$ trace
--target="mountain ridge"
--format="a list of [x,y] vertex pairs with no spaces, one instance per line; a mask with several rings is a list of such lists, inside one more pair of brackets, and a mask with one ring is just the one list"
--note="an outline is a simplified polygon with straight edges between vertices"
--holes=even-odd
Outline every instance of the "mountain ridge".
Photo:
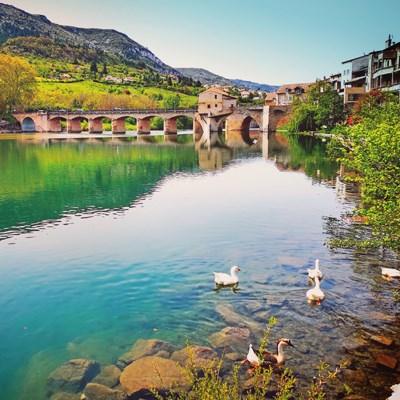
[[164,63],[153,53],[145,47],[135,41],[125,34],[113,29],[89,28],[82,28],[64,25],[59,25],[52,22],[44,15],[36,14],[32,14],[13,6],[2,3],[0,3],[0,45],[10,38],[23,37],[47,37],[62,43],[77,45],[116,56],[128,62],[136,63],[140,63],[161,73],[167,74],[180,75],[175,69]]
[[261,90],[271,92],[275,91],[281,86],[267,84],[263,84],[245,80],[235,79],[229,79],[213,73],[203,68],[187,67],[189,68],[180,68],[176,67],[175,69],[183,75],[196,81],[198,80],[202,83],[211,85],[216,84],[232,86],[243,87],[253,90]]

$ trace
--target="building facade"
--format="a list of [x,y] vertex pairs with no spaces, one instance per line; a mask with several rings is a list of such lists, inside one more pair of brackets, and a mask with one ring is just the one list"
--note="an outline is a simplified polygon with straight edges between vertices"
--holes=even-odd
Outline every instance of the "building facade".
[[300,83],[298,84],[290,84],[284,85],[279,88],[276,93],[276,105],[281,106],[286,106],[291,104],[295,98],[299,98],[301,100],[305,99],[307,89],[314,83]]
[[199,94],[198,99],[198,112],[211,115],[222,114],[229,112],[237,105],[237,99],[234,97],[229,95],[225,92],[217,88],[212,87]]

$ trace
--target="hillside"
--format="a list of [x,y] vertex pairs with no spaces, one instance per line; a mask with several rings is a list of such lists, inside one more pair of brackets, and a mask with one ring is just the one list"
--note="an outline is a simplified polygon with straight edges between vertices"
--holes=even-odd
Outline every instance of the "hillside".
[[233,82],[228,79],[201,68],[174,68],[185,77],[191,78],[195,81],[200,81],[201,83],[210,85],[217,84],[231,86],[235,86]]
[[210,85],[217,84],[230,86],[243,87],[253,90],[261,90],[271,92],[275,91],[280,87],[275,85],[263,84],[243,80],[235,79],[228,79],[221,76],[215,74],[207,70],[199,68],[174,68],[184,76],[191,78],[195,81],[200,81],[201,83]]
[[231,80],[235,85],[239,86],[243,86],[249,89],[254,90],[260,90],[270,92],[274,92],[281,86],[274,85],[264,84],[243,80],[237,79],[233,79]]
[[35,15],[31,14],[12,6],[0,3],[0,44],[6,42],[8,39],[20,37],[43,37],[51,39],[59,44],[63,44],[71,46],[82,47],[98,53],[116,57],[133,66],[145,68],[150,68],[161,73],[178,75],[178,72],[171,67],[165,64],[148,49],[131,39],[126,35],[115,30],[105,29],[90,29],[59,25],[51,22],[44,15]]

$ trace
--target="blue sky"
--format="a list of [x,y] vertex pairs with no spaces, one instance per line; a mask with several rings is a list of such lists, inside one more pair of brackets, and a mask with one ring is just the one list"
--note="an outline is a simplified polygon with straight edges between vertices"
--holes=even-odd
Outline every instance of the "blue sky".
[[400,41],[400,0],[381,0],[379,2],[368,0],[190,0],[5,0],[4,3],[12,5],[34,14],[43,14],[53,22],[63,25],[116,29],[149,49],[165,63],[174,67],[194,67],[203,68],[228,78],[236,78],[263,83],[276,84],[310,82],[341,70],[341,62],[383,48],[389,32],[395,41]]

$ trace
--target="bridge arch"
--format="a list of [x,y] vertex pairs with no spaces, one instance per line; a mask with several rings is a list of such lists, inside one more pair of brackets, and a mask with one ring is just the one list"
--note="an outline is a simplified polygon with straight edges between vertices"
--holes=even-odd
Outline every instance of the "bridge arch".
[[21,128],[23,132],[35,132],[36,130],[36,128],[34,120],[30,117],[26,117],[22,120],[21,124]]
[[227,118],[226,131],[226,139],[228,143],[232,141],[237,142],[241,140],[248,145],[253,145],[258,141],[262,127],[262,119],[257,114],[245,113],[240,114],[232,115]]

